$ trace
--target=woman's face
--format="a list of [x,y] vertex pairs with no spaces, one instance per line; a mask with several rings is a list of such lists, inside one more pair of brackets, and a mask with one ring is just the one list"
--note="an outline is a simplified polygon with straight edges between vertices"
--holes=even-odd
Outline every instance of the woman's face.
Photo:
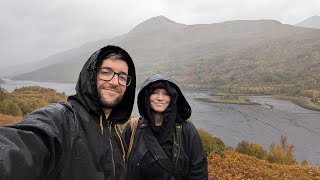
[[150,96],[149,101],[150,99],[151,108],[154,112],[159,113],[164,113],[165,111],[168,107],[170,103],[171,99],[171,98],[166,89],[161,88],[157,88],[159,89],[154,90]]

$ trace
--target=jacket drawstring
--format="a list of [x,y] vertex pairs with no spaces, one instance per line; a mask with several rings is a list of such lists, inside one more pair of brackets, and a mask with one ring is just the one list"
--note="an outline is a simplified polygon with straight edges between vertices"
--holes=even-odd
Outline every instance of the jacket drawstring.
[[[124,162],[125,160],[125,150],[122,139],[118,131],[117,132],[117,128],[116,127],[118,126],[115,126],[115,130],[118,137],[119,138],[122,150],[122,158]],[[103,134],[103,130],[104,130],[103,126],[103,122],[102,115],[100,117],[100,126],[102,136]]]
[[120,141],[120,142],[122,149],[122,158],[124,162],[125,160],[125,151],[121,136],[119,134],[116,127],[118,126],[116,125],[115,124],[115,128],[116,134],[117,134]]
[[103,129],[104,131],[103,127],[102,114],[100,117],[100,125],[101,133],[103,136]]

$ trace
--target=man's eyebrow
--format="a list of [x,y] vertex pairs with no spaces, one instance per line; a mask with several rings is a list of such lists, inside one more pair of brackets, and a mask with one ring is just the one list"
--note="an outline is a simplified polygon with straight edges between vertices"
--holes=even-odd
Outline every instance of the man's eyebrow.
[[[105,66],[106,67],[101,66],[100,68],[105,69],[109,69],[115,72],[111,67]],[[128,73],[121,71],[115,73],[124,74],[128,76]]]

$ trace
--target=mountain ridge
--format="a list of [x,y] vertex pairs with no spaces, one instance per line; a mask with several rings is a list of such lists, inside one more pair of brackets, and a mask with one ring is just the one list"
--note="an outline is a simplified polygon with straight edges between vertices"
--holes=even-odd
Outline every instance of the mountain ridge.
[[302,21],[302,22],[296,24],[296,26],[310,28],[315,28],[320,29],[320,16],[314,15],[316,16],[313,16],[307,19]]
[[[78,48],[78,55],[62,63],[57,64],[51,68],[62,73],[58,76],[51,72],[50,68],[41,71],[47,74],[42,76],[40,70],[15,77],[22,80],[26,78],[39,81],[50,80],[54,81],[75,82],[82,65],[95,50],[103,45],[112,44],[120,46],[127,50],[136,64],[138,83],[142,82],[146,77],[156,73],[162,73],[172,78],[185,87],[198,88],[218,88],[238,85],[257,86],[266,85],[271,88],[280,85],[293,87],[297,85],[307,87],[307,89],[316,89],[316,84],[302,78],[312,77],[316,83],[320,81],[319,75],[314,74],[320,67],[319,60],[320,48],[320,30],[293,26],[273,20],[247,20],[227,21],[222,23],[187,25],[174,22],[163,16],[157,16],[139,24],[126,34],[107,40],[103,40],[93,44],[91,49],[82,47]],[[277,91],[282,88],[278,87]]]

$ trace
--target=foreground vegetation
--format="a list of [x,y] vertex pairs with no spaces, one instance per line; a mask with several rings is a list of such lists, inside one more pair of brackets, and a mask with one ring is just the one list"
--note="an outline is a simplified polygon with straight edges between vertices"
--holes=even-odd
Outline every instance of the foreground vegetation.
[[264,150],[261,145],[243,141],[239,143],[236,149],[228,147],[225,147],[224,143],[217,137],[215,137],[201,129],[198,130],[198,131],[202,140],[208,160],[208,167],[209,179],[226,179],[230,180],[255,179],[271,179],[269,180],[288,179],[298,180],[305,179],[320,179],[320,167],[316,167],[308,166],[307,160],[302,161],[300,166],[295,160],[293,153],[294,145],[288,143],[286,137],[281,137],[280,143],[272,143],[270,146],[270,151]]
[[17,89],[16,89],[11,93],[9,93],[4,90],[0,88],[0,113],[9,115],[18,116],[23,116],[41,107],[43,107],[51,103],[53,103],[66,100],[67,96],[63,93],[59,93],[54,90],[49,88],[45,88],[37,86],[32,86],[28,87],[24,87]]
[[209,179],[226,179],[231,180],[254,179],[258,179],[265,180],[263,179],[273,180],[286,179],[290,180],[315,179],[320,179],[320,167],[316,167],[297,165],[285,165],[273,163],[270,163],[264,160],[260,160],[255,157],[239,153],[232,150],[225,150],[225,155],[226,156],[222,157],[218,154],[213,152],[209,154],[208,159],[208,167]]

